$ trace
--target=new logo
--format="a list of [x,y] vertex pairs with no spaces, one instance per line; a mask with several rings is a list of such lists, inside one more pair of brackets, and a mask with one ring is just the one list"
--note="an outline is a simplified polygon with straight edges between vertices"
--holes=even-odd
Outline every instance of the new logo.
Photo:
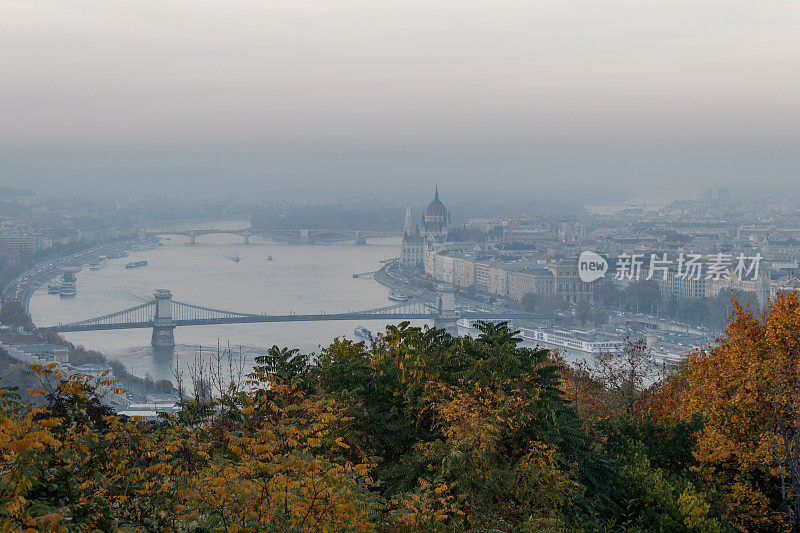
[[608,269],[608,264],[605,258],[594,252],[590,251],[583,251],[580,256],[578,261],[579,277],[583,282],[589,283],[603,277]]

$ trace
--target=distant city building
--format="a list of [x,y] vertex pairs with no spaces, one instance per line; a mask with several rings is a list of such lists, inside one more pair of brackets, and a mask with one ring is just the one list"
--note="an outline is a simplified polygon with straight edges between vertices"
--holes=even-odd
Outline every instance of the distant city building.
[[730,192],[728,188],[724,187],[714,187],[706,189],[705,194],[705,200],[711,202],[728,202],[730,199]]
[[15,249],[24,254],[35,254],[37,251],[37,240],[35,235],[19,232],[5,232],[0,234],[0,244],[9,249]]

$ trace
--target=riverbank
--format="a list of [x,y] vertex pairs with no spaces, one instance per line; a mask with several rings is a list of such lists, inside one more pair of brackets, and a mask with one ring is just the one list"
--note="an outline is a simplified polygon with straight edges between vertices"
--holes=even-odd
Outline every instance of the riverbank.
[[2,301],[15,300],[21,302],[25,310],[29,313],[29,305],[31,296],[40,286],[58,275],[60,268],[75,266],[81,266],[102,254],[110,254],[116,251],[129,248],[135,241],[135,239],[125,239],[92,246],[66,256],[46,259],[35,264],[24,271],[3,288],[2,295]]

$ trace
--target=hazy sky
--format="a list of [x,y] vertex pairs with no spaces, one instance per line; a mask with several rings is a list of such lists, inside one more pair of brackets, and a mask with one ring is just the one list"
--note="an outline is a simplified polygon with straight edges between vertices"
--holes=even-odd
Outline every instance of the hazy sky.
[[[713,160],[717,153],[744,158],[776,184],[797,180],[800,139],[800,3],[795,0],[400,0],[252,1],[236,0],[0,0],[0,182],[52,184],[59,171],[80,176],[85,184],[142,178],[183,181],[199,168],[209,169],[215,152],[223,152],[226,170],[244,185],[291,179],[357,181],[384,167],[411,180],[478,183],[492,171],[500,182],[545,182],[554,172],[572,185],[601,176],[618,176],[621,183],[649,182],[647,150],[681,168],[682,178],[696,166],[695,180],[725,181],[722,170],[731,167],[735,181],[747,181],[740,164]],[[585,165],[558,163],[581,158],[585,146],[593,147]],[[632,150],[637,151],[636,165],[617,162]],[[682,146],[688,150],[682,161],[672,161]]]

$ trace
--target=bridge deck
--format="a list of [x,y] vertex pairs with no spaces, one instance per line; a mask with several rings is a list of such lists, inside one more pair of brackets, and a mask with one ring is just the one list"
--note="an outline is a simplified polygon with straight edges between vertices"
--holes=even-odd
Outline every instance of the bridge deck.
[[[183,320],[172,320],[175,327],[211,325],[261,323],[300,322],[325,321],[363,321],[378,320],[382,321],[407,320],[435,320],[439,316],[434,313],[339,313],[333,314],[264,315],[258,315],[221,318],[203,318]],[[44,328],[58,332],[70,332],[154,328],[153,321],[100,324],[73,324],[61,325]],[[458,317],[472,320],[493,320],[532,319],[536,316],[525,313],[470,313],[463,314]]]

